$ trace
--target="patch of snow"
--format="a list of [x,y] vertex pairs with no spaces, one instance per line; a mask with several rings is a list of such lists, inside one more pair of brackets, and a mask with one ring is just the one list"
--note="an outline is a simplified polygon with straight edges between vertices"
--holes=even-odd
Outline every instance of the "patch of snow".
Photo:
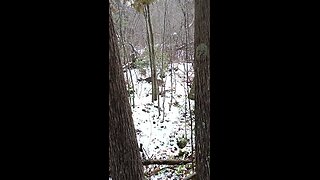
[[[165,89],[170,91],[165,93],[164,97],[160,97],[159,101],[161,109],[159,117],[158,105],[158,101],[151,102],[151,83],[147,83],[146,81],[138,81],[136,80],[142,76],[137,69],[132,69],[131,71],[135,88],[135,108],[132,108],[134,123],[137,130],[137,139],[139,144],[141,143],[146,153],[147,158],[156,159],[171,159],[179,153],[179,148],[177,144],[176,138],[181,137],[187,132],[187,137],[189,140],[187,146],[183,150],[191,153],[191,145],[190,140],[191,136],[189,110],[188,103],[185,101],[189,92],[186,91],[186,63],[174,63],[174,67],[176,70],[174,73],[172,90],[171,87],[171,81],[170,72],[167,71],[165,80]],[[151,176],[151,179],[175,179],[180,178],[174,174],[169,175],[170,171],[157,175]],[[190,79],[193,79],[193,74],[192,65],[190,62],[188,65]],[[173,104],[171,107],[171,111],[168,110],[171,102],[171,91],[173,94]],[[193,109],[194,101],[190,99],[191,109]],[[163,102],[164,100],[164,109],[162,109]],[[164,113],[164,119],[162,118]]]

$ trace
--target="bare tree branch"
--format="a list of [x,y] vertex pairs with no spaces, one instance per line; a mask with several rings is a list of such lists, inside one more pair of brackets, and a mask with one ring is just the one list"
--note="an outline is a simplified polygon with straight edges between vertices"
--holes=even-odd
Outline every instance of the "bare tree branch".
[[196,176],[196,173],[194,173],[184,178],[183,180],[187,180],[191,179]]
[[[186,47],[186,43],[183,44],[178,47],[176,47],[176,51],[184,49]],[[194,43],[193,41],[192,41],[187,44],[190,45]]]

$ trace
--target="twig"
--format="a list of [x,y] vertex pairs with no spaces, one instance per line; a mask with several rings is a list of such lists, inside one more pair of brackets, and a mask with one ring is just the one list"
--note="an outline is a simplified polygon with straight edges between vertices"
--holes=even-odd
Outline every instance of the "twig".
[[192,179],[195,175],[196,177],[196,173],[194,173],[184,178],[183,180],[187,180]]
[[150,176],[148,177],[155,175],[159,172],[163,170],[168,168],[169,167],[159,168],[160,167],[157,168],[152,171],[148,173],[147,172],[147,176]]

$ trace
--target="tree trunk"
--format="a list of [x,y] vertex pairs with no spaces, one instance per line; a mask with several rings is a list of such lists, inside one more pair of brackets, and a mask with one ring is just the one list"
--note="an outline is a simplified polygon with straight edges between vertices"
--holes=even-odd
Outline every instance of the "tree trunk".
[[146,23],[147,41],[149,49],[150,65],[151,72],[152,92],[152,102],[156,101],[158,99],[158,95],[159,93],[157,84],[156,79],[157,79],[156,70],[155,59],[154,42],[153,33],[150,14],[149,5],[150,4],[146,4],[145,6],[144,4],[144,11],[143,11]]
[[111,13],[109,15],[109,148],[110,164],[111,176],[113,180],[123,180],[125,179],[140,180],[144,179],[143,168],[136,137],[136,134],[132,117],[131,107],[128,101],[128,93],[126,89],[123,73],[120,60],[119,50],[117,44],[117,40],[114,29]]
[[153,101],[154,101],[158,99],[159,89],[157,84],[156,63],[155,57],[154,42],[153,32],[152,28],[151,17],[149,6],[149,4],[146,5],[146,6],[148,17],[149,26],[150,34],[150,38],[152,54],[151,53],[152,57],[152,70],[151,74],[153,87],[152,91],[152,95]]
[[197,179],[202,180],[210,180],[210,164],[209,166],[210,158],[210,68],[209,70],[210,60],[209,52],[210,44],[210,0],[195,0],[195,56],[195,82],[195,129],[196,151],[196,167]]

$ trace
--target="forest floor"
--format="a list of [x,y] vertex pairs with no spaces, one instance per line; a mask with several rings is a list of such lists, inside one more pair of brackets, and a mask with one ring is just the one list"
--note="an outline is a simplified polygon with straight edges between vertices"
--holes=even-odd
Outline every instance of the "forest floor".
[[[135,92],[131,96],[131,104],[133,106],[132,98],[134,94],[134,107],[132,106],[133,118],[137,134],[137,138],[139,146],[142,146],[143,151],[141,154],[143,159],[155,159],[159,160],[172,159],[191,159],[191,119],[195,119],[189,110],[188,91],[190,89],[190,85],[187,90],[187,78],[186,74],[188,68],[188,81],[193,79],[193,68],[191,63],[173,63],[172,85],[171,82],[171,71],[167,70],[163,80],[165,85],[165,95],[158,101],[151,102],[151,83],[139,79],[144,79],[151,76],[148,72],[144,75],[137,69],[131,69]],[[190,165],[151,165],[145,166],[145,172],[151,180],[162,179],[174,180],[181,179],[185,177],[193,172]],[[179,148],[177,142],[183,137],[187,137],[187,145],[183,148]],[[190,99],[190,109],[193,110],[194,105],[194,101]],[[160,103],[160,116],[159,114],[158,103]],[[194,143],[194,134],[193,136],[193,145]]]

